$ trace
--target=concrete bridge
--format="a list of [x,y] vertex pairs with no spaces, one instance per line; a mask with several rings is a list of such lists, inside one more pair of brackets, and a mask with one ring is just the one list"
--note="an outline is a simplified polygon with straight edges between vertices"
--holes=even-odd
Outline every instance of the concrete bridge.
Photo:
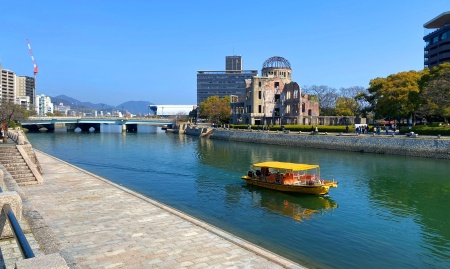
[[42,128],[45,128],[50,131],[61,132],[73,131],[79,127],[82,131],[89,131],[91,130],[103,132],[138,132],[140,131],[147,132],[151,129],[156,131],[156,127],[163,127],[172,124],[172,120],[165,118],[130,118],[108,117],[30,117],[27,121],[21,122],[23,127],[31,131],[37,131]]

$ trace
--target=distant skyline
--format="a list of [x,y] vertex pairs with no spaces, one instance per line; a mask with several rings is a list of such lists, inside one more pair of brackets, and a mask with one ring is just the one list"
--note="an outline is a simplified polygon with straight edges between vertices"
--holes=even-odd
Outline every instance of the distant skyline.
[[128,101],[147,101],[157,104],[196,104],[196,70],[225,70],[225,56],[242,55],[243,69],[260,71],[265,60],[273,56],[285,57],[291,64],[293,80],[302,85],[324,85],[335,88],[358,86],[368,87],[370,79],[405,71],[423,69],[424,24],[440,14],[450,10],[450,2],[441,0],[358,1],[354,0],[326,1],[290,1],[276,2],[263,0],[257,1],[209,1],[205,0],[189,1],[84,1],[2,1],[0,56],[2,67],[22,76],[33,76],[33,67],[26,42],[29,38],[39,70],[37,77],[37,94],[55,96],[64,94],[85,102],[104,103],[115,105]]

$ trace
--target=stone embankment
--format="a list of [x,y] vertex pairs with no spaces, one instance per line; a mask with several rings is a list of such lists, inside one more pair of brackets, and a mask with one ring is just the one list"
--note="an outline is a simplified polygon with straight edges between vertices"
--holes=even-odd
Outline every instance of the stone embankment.
[[[419,157],[443,159],[450,159],[450,139],[442,137],[409,137],[401,135],[378,135],[368,134],[364,135],[342,134],[331,134],[321,133],[314,135],[307,133],[279,132],[267,132],[251,130],[241,130],[215,129],[210,133],[209,138],[213,139],[242,142],[269,144],[336,150],[372,153],[398,155]],[[189,135],[197,135],[205,132],[196,128],[195,131],[188,128],[185,133]]]

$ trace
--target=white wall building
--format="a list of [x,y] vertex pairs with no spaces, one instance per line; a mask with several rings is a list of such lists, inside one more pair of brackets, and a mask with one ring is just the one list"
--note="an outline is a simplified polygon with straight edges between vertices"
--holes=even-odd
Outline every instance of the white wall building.
[[38,115],[41,116],[45,116],[47,112],[53,113],[53,105],[51,101],[51,98],[43,94],[36,96],[35,109]]
[[196,105],[155,105],[157,108],[156,114],[161,116],[180,115],[188,115],[193,109],[197,107]]
[[59,105],[54,105],[54,111],[59,111],[63,114],[67,116],[69,111],[70,109],[71,111],[71,107],[70,106],[66,106],[62,103],[59,103]]

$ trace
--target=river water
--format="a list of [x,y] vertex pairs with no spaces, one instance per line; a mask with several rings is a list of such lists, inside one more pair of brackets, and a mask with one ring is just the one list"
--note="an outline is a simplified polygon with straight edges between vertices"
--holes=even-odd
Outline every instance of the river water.
[[[312,149],[245,143],[218,141],[182,135],[167,134],[160,131],[154,133],[27,133],[33,147],[168,205],[308,267],[317,268],[450,268],[450,164],[448,160],[440,160]],[[320,164],[322,177],[329,179],[333,178],[339,182],[339,188],[330,190],[329,196],[323,197],[287,194],[255,187],[248,187],[240,177],[246,174],[252,163],[270,160]]]

